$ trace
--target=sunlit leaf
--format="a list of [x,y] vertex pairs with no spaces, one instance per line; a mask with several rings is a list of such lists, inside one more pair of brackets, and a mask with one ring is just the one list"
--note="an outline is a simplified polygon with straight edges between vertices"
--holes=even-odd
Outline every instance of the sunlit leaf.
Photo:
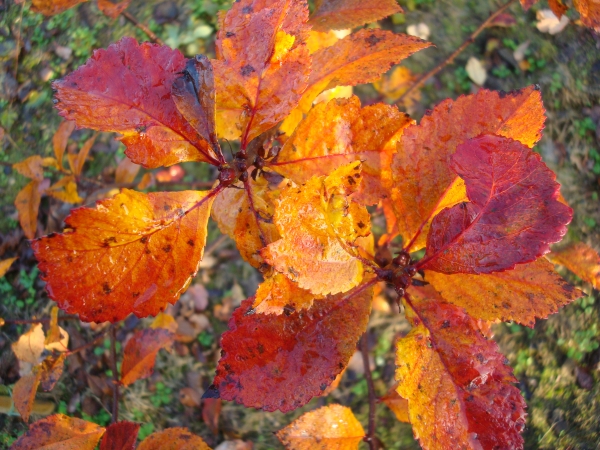
[[118,17],[121,13],[127,9],[131,1],[132,0],[115,0],[114,2],[110,0],[97,0],[98,9],[102,12],[109,17],[114,19]]
[[397,365],[396,379],[400,382],[397,389],[400,396],[408,400],[410,421],[415,435],[424,449],[449,448],[489,449],[494,448],[522,449],[523,439],[520,434],[525,424],[525,402],[516,386],[512,370],[494,342],[483,337],[474,321],[459,308],[443,302],[432,288],[410,289],[412,300],[406,303],[406,315],[414,328],[408,335],[398,341],[396,361]]
[[57,182],[48,188],[45,192],[46,194],[66,203],[71,203],[73,204],[80,203],[84,200],[79,196],[75,179],[73,176],[65,176]]
[[30,426],[28,431],[24,434],[12,445],[11,450],[55,449],[95,450],[97,444],[104,432],[105,428],[81,419],[69,417],[61,414],[57,414],[35,422]]
[[214,193],[191,191],[143,194],[128,190],[124,190],[115,197],[97,203],[96,208],[78,208],[66,219],[67,229],[64,234],[55,234],[39,239],[32,244],[49,294],[65,312],[79,314],[82,320],[99,322],[121,320],[132,312],[140,317],[157,314],[170,303],[174,303],[198,270],[206,241],[207,222]]
[[325,31],[330,29],[341,30],[339,29],[354,28],[372,22],[377,21],[395,13],[402,12],[396,0],[373,0],[369,1],[359,0],[319,0],[317,3],[317,9],[311,17],[310,23],[315,30],[320,31]]
[[33,325],[29,331],[20,336],[18,341],[12,344],[12,349],[18,359],[21,361],[27,362],[34,365],[38,365],[42,353],[44,350],[44,345],[45,337],[42,324],[38,323]]
[[151,324],[151,328],[165,329],[173,333],[177,332],[178,325],[173,316],[172,315],[161,312],[156,317]]
[[26,177],[39,182],[43,180],[43,168],[44,166],[42,157],[38,155],[34,155],[18,163],[13,164],[12,168],[20,174]]
[[600,257],[597,251],[581,242],[577,242],[559,250],[553,250],[549,255],[550,259],[554,262],[564,266],[584,281],[590,283],[596,289],[600,289]]
[[179,51],[148,43],[138,44],[134,39],[126,37],[105,49],[95,51],[91,59],[84,65],[64,78],[53,83],[60,113],[68,120],[74,120],[79,127],[118,132],[123,135],[122,140],[127,148],[126,153],[133,161],[146,167],[168,166],[185,161],[205,161],[218,164],[209,144],[180,114],[171,95],[172,84],[185,67],[185,60]]
[[418,267],[444,273],[489,273],[514,268],[516,264],[531,262],[549,251],[550,244],[559,241],[566,232],[566,226],[572,219],[572,209],[557,200],[559,186],[555,180],[556,176],[542,161],[540,156],[518,141],[498,136],[485,135],[468,141],[458,146],[456,153],[450,159],[450,168],[465,181],[469,203],[462,203],[444,210],[434,218],[427,239],[427,247],[424,259],[418,263]]
[[234,313],[229,324],[229,330],[223,334],[221,342],[222,354],[214,381],[214,388],[222,399],[236,401],[248,407],[260,408],[268,411],[279,410],[286,412],[306,404],[312,397],[320,395],[344,368],[355,351],[357,341],[366,328],[372,299],[372,289],[362,285],[351,292],[327,297],[314,303],[309,310],[274,316],[256,313],[252,310],[253,298],[246,299]]
[[297,419],[291,424],[277,432],[277,436],[287,449],[292,450],[357,450],[365,434],[364,429],[352,412],[350,408],[336,404],[332,404],[307,413]]
[[257,313],[266,314],[276,314],[289,313],[306,309],[312,306],[314,299],[323,297],[310,293],[310,291],[300,288],[297,283],[282,274],[276,272],[271,276],[266,278],[258,287],[255,296],[253,307]]
[[32,5],[31,9],[35,12],[41,13],[47,16],[52,16],[58,14],[79,4],[88,1],[86,0],[32,0]]
[[132,183],[136,177],[140,169],[140,165],[134,163],[126,156],[118,163],[115,173],[115,182],[118,183],[126,183],[124,184]]
[[53,145],[54,153],[60,169],[64,168],[63,167],[63,157],[67,146],[68,140],[75,128],[75,121],[63,121],[59,126],[53,137]]
[[149,377],[153,372],[156,357],[159,350],[172,344],[174,340],[175,335],[166,329],[158,328],[152,328],[139,331],[135,333],[125,346],[123,360],[121,370],[121,383],[126,386],[131,384],[137,380]]
[[169,428],[162,431],[154,433],[143,440],[137,448],[137,450],[210,450],[210,448],[200,437],[193,434],[185,428]]
[[582,23],[586,26],[592,28],[598,32],[600,29],[600,3],[596,0],[574,0],[574,4],[575,8],[579,13],[581,18]]
[[[446,194],[456,186],[458,175],[449,168],[449,159],[456,150],[457,146],[468,139],[487,133],[509,137],[531,147],[540,139],[545,117],[540,93],[534,86],[510,93],[501,93],[483,90],[474,95],[460,97],[455,101],[448,99],[437,105],[432,112],[424,116],[419,125],[412,126],[405,129],[392,165],[392,171],[394,179],[393,202],[398,222],[398,229],[406,245],[413,240],[412,251],[424,247],[429,226]],[[466,197],[455,196],[455,203],[466,201]]]
[[380,399],[385,405],[389,407],[399,421],[405,423],[410,423],[408,401],[400,396],[397,391],[397,384],[383,397]]

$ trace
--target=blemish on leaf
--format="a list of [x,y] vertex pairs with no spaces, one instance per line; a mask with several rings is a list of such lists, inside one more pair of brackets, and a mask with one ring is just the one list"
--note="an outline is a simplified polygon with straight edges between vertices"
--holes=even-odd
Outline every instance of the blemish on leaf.
[[243,76],[247,76],[252,73],[256,71],[255,70],[251,65],[246,65],[241,68],[241,75]]

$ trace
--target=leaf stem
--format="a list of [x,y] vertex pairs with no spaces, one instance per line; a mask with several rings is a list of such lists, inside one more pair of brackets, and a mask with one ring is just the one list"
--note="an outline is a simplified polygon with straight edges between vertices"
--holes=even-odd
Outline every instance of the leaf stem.
[[368,332],[367,331],[361,336],[360,344],[362,357],[363,361],[365,376],[368,388],[369,411],[368,420],[368,432],[364,439],[368,443],[370,450],[377,450],[378,446],[375,434],[376,404],[376,395],[369,361],[368,338]]
[[[51,319],[49,318],[45,318],[41,319],[7,319],[3,322],[6,324],[15,324],[17,325],[26,324],[49,323]],[[79,320],[79,316],[64,316],[62,317],[58,317],[58,321]]]
[[116,423],[118,421],[118,417],[119,411],[118,412],[119,396],[119,387],[120,383],[117,368],[116,345],[116,328],[114,324],[110,327],[111,353],[111,357],[113,380],[113,394],[112,417],[112,423]]
[[128,11],[124,11],[120,14],[136,27],[145,33],[149,37],[151,41],[159,45],[165,45],[165,43],[153,32],[145,25],[141,23],[132,15]]
[[476,37],[495,19],[514,3],[517,1],[515,0],[510,0],[500,7],[487,18],[463,43],[463,44],[431,70],[423,75],[411,85],[409,89],[400,96],[395,102],[395,103],[399,104],[406,98],[419,88],[430,78],[434,76],[447,66],[453,62],[455,58],[463,52],[469,45],[473,43]]
[[110,330],[105,330],[91,341],[81,346],[67,352],[67,356],[69,356],[75,354],[92,347],[96,345],[98,341],[102,340],[108,332]]

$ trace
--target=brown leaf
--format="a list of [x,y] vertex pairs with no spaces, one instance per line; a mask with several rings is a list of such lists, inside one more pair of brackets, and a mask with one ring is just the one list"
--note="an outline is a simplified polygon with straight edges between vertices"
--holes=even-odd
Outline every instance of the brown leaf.
[[126,10],[131,2],[131,0],[118,0],[114,2],[110,0],[98,0],[97,3],[99,9],[107,16],[113,19],[117,18],[122,12]]
[[89,0],[33,0],[31,9],[35,12],[41,13],[47,16],[52,16],[58,14],[79,4]]
[[44,360],[39,368],[40,374],[41,372],[40,384],[43,390],[47,392],[52,390],[62,375],[64,368],[64,364],[67,354],[64,353],[56,357],[52,356],[49,357]]
[[15,407],[25,422],[28,422],[32,409],[40,379],[41,373],[39,370],[34,370],[34,372],[28,375],[22,377],[18,380],[13,389],[13,400]]
[[39,207],[41,200],[41,195],[39,191],[40,184],[37,180],[33,180],[24,187],[17,195],[15,199],[14,204],[18,212],[19,221],[24,233],[28,239],[34,239],[36,234],[37,226],[37,218]]
[[72,418],[61,414],[57,414],[38,421],[32,424],[27,432],[23,435],[12,445],[11,450],[55,449],[70,450],[94,450],[98,442],[106,429],[97,425],[78,418]]

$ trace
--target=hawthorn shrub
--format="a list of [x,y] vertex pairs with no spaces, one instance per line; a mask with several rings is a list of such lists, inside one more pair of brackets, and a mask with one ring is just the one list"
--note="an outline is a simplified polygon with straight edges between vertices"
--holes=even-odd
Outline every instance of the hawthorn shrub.
[[[117,196],[71,211],[64,232],[33,240],[32,245],[49,295],[62,310],[87,322],[120,322],[133,312],[139,318],[159,315],[151,328],[136,333],[126,344],[120,374],[115,370],[115,384],[125,386],[150,375],[157,351],[173,342],[173,318],[158,314],[177,301],[197,272],[204,251],[209,217],[236,243],[242,257],[265,277],[257,290],[233,314],[221,341],[222,355],[206,398],[218,398],[269,411],[292,411],[323,393],[345,368],[368,324],[375,284],[391,284],[412,331],[396,343],[397,387],[386,399],[410,422],[422,448],[522,448],[526,406],[507,361],[491,338],[490,324],[507,320],[529,326],[583,295],[563,280],[545,256],[564,235],[573,210],[561,200],[555,176],[532,149],[541,137],[546,117],[539,89],[532,85],[511,93],[485,91],[440,103],[417,124],[395,106],[380,104],[363,106],[356,96],[313,104],[326,89],[372,82],[401,60],[431,45],[417,38],[377,29],[361,29],[342,39],[310,31],[356,27],[399,11],[395,1],[380,1],[378,11],[359,11],[353,2],[324,1],[311,19],[305,0],[238,0],[220,20],[215,61],[201,55],[186,60],[178,50],[125,38],[103,50],[97,50],[86,64],[54,84],[56,107],[67,121],[55,142],[60,150],[74,126],[120,133],[130,160],[149,169],[191,161],[214,166],[219,174],[210,190],[143,193],[124,188]],[[306,414],[276,435],[289,448],[343,448],[354,448],[365,438],[372,448],[378,447],[371,425],[367,434],[347,407],[334,404]],[[77,418],[55,415],[34,423],[12,448],[19,449],[62,442],[92,450],[101,439],[100,449],[134,447],[140,424],[119,421],[105,429]],[[22,211],[37,210],[41,167],[53,166],[66,173],[56,197],[77,204],[77,181],[87,154],[69,160],[70,170],[63,168],[64,145],[54,159],[29,158],[17,170],[33,179],[20,198]],[[16,389],[17,408],[27,421],[37,386],[60,373],[65,354],[39,362],[40,354],[30,356],[35,368]],[[175,427],[149,436],[138,448],[208,448],[200,438]],[[383,236],[373,236],[369,208],[385,215],[387,230]],[[239,140],[239,150],[228,161],[218,139]],[[61,336],[55,309],[51,327],[55,342]],[[39,324],[31,329],[24,342],[44,335]],[[20,221],[35,235],[30,213]],[[388,249],[399,241],[402,249],[394,255]],[[587,258],[594,266],[597,253]]]

